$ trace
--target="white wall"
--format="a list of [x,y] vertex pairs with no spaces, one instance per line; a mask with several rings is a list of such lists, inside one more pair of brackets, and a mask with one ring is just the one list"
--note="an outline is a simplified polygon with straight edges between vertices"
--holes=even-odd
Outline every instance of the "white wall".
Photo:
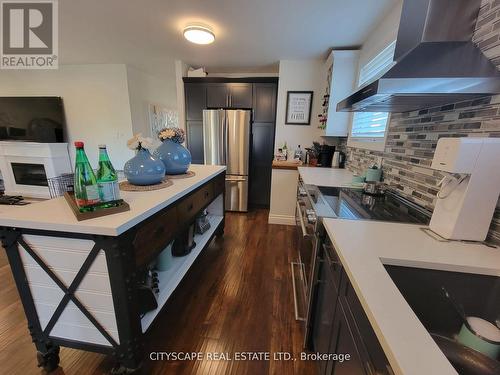
[[0,71],[0,96],[60,96],[63,100],[67,125],[67,138],[70,145],[70,154],[73,161],[74,155],[73,141],[80,140],[85,141],[87,154],[94,167],[96,166],[98,151],[98,144],[103,143],[107,144],[112,161],[116,168],[122,169],[123,165],[133,154],[126,146],[126,142],[132,135],[131,115],[128,95],[126,66],[122,64],[71,65],[60,66],[58,70],[6,70]]
[[[313,141],[319,140],[322,132],[318,127],[319,126],[318,115],[321,110],[321,102],[323,94],[325,77],[324,70],[324,61],[320,59],[315,60],[281,60],[279,66],[279,75],[276,122],[275,151],[286,141],[289,150],[293,151],[299,143],[302,149],[311,146]],[[307,126],[291,125],[285,125],[286,107],[287,91],[314,91],[311,118],[311,124]]]
[[363,44],[360,53],[358,70],[374,57],[385,47],[396,39],[398,30],[402,8],[402,1],[400,1],[381,21],[370,34]]
[[175,80],[176,86],[177,106],[179,122],[179,127],[186,130],[185,107],[185,97],[183,77],[187,76],[188,65],[180,60],[175,60]]
[[132,130],[134,134],[141,133],[146,136],[153,136],[150,125],[149,110],[149,105],[154,104],[168,109],[177,110],[176,84],[175,71],[173,63],[171,69],[165,76],[159,77],[153,76],[131,66],[126,66],[127,74],[127,81],[131,114],[132,126]]

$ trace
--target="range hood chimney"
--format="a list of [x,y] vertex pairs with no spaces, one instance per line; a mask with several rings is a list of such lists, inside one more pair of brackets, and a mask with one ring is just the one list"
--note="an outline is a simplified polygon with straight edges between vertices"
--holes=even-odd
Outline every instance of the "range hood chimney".
[[475,99],[500,93],[500,72],[472,41],[472,37],[480,7],[481,0],[405,0],[403,6],[394,57],[395,64],[380,78],[368,84],[337,104],[337,111],[386,112],[405,112],[449,104],[465,100]]

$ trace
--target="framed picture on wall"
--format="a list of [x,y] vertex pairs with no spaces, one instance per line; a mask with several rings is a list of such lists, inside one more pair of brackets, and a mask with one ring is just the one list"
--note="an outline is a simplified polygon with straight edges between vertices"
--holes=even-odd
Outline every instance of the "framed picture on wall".
[[310,125],[311,115],[311,111],[313,95],[313,91],[287,91],[286,115],[285,124],[290,125]]

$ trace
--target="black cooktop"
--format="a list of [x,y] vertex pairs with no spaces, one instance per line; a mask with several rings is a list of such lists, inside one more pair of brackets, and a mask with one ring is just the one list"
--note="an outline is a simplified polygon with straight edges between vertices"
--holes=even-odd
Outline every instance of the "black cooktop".
[[423,208],[405,199],[391,191],[387,191],[384,195],[376,196],[366,194],[360,189],[326,187],[317,187],[322,198],[331,208],[337,217],[348,219],[359,219],[422,224],[429,224],[431,213]]

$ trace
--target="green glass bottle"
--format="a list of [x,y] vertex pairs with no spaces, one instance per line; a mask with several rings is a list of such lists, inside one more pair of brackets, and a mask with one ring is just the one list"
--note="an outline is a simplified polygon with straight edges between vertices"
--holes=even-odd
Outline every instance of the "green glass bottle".
[[84,150],[84,142],[75,142],[76,152],[76,157],[74,181],[74,191],[76,203],[82,212],[83,211],[92,210],[92,207],[100,202],[99,193],[96,177]]
[[120,199],[119,187],[118,182],[118,175],[111,162],[107,152],[106,145],[99,145],[99,166],[97,174],[97,181],[99,189],[99,194],[101,202],[105,205],[107,203],[116,201]]

